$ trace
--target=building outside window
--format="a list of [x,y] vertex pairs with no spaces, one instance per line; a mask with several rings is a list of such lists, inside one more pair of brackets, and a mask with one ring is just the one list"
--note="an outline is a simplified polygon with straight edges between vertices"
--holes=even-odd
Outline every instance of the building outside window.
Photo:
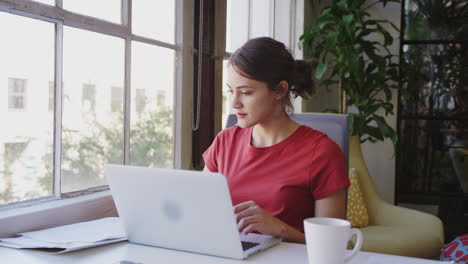
[[135,95],[135,108],[136,112],[140,114],[144,111],[146,107],[146,103],[147,99],[145,93],[145,89],[135,89],[136,94]]
[[55,98],[55,85],[53,81],[49,81],[49,93],[48,109],[49,111],[53,111],[54,110]]
[[8,108],[11,109],[17,110],[21,110],[25,109],[26,105],[27,80],[26,79],[10,78],[8,80]]
[[157,93],[157,105],[159,106],[163,106],[167,103],[165,101],[166,99],[166,92],[163,90],[158,90]]
[[96,97],[96,86],[92,84],[83,84],[82,99],[82,104],[84,109],[88,111],[95,111]]
[[123,111],[123,88],[121,87],[112,86],[111,89],[111,112],[116,113],[114,112],[119,112]]

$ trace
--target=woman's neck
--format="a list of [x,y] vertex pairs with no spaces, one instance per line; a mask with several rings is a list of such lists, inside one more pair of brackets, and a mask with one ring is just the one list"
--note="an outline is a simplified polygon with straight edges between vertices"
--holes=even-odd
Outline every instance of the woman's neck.
[[277,116],[271,118],[266,122],[260,123],[254,126],[252,134],[251,144],[255,147],[268,147],[278,143],[282,141],[288,137],[295,132],[300,125],[296,122],[290,119],[288,115],[284,112]]

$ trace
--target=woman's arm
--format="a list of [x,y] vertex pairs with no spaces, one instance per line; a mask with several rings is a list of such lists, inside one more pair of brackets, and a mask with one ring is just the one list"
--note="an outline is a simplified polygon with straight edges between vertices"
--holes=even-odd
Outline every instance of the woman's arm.
[[330,217],[344,219],[346,215],[346,189],[341,189],[332,194],[327,197],[320,200],[315,200],[315,206],[314,217]]
[[[234,206],[238,227],[241,232],[248,233],[255,231],[265,234],[280,237],[286,241],[298,243],[305,243],[305,235],[299,231],[275,217],[271,215],[252,201],[248,201]],[[315,201],[315,217],[322,217],[345,218],[345,206],[346,192],[344,188],[323,199]]]

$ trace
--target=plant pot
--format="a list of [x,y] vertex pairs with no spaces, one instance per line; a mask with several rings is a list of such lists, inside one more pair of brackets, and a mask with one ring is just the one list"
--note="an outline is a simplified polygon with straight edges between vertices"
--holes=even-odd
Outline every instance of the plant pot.
[[[369,211],[375,211],[378,201],[382,199],[378,193],[375,185],[370,175],[363,156],[359,136],[350,136],[349,141],[350,146],[349,161],[349,168],[355,168],[357,172],[359,182],[364,199]],[[369,215],[369,221],[372,222],[373,220],[371,215]]]

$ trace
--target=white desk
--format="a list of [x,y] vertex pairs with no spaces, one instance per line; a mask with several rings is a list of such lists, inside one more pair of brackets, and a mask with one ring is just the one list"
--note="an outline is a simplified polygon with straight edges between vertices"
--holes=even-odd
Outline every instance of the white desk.
[[[0,247],[0,263],[11,264],[74,264],[78,263],[95,264],[131,264],[124,261],[130,261],[136,264],[169,263],[192,263],[215,264],[233,263],[286,264],[307,264],[307,253],[304,245],[289,243],[282,243],[268,250],[251,257],[245,261],[241,261],[191,253],[146,246],[137,245],[126,242],[119,243],[62,254],[58,255],[34,250],[18,250]],[[443,262],[420,259],[395,256],[364,252],[360,252],[349,264],[434,264]]]

